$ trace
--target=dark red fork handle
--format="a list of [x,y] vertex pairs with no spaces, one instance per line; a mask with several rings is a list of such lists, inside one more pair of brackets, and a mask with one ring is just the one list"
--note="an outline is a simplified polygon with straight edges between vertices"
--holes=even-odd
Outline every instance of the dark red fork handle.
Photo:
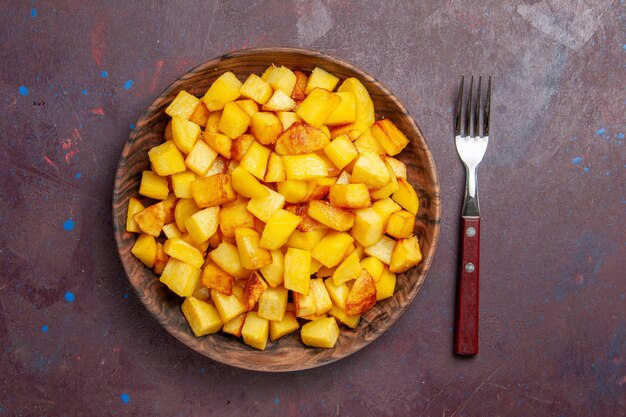
[[480,217],[462,217],[461,228],[462,238],[460,272],[457,297],[455,339],[454,350],[457,355],[472,356],[478,353],[479,296],[479,270],[480,248]]

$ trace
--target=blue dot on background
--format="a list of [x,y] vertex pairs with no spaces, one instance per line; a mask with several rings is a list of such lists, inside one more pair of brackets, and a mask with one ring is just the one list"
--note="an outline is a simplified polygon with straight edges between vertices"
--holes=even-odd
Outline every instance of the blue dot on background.
[[49,326],[47,325],[43,325],[41,326],[41,330],[43,333],[47,333],[49,329]]
[[103,70],[103,71],[100,72],[100,76],[103,78],[107,78],[108,76],[108,72]]
[[64,222],[63,226],[66,231],[70,231],[74,229],[75,225],[75,223],[72,219],[68,219]]
[[75,179],[80,179],[81,177],[81,173],[79,172],[78,171],[75,175]]
[[31,11],[31,15],[33,18],[37,17],[37,10],[34,8],[32,8]]
[[75,298],[75,294],[74,293],[70,291],[66,291],[65,295],[64,297],[67,302],[74,302]]
[[582,162],[582,158],[580,157],[576,157],[572,159],[572,163],[577,165],[581,163]]
[[81,89],[81,94],[86,95],[87,95],[88,92],[87,89],[83,89],[82,91]]
[[129,127],[130,127],[131,130],[134,130],[135,126],[132,122]]
[[18,90],[20,95],[25,96],[27,96],[29,94],[29,90],[26,86],[22,85],[23,86],[20,86]]
[[130,400],[130,395],[126,393],[122,393],[120,396],[120,397],[124,404],[129,404]]
[[125,90],[129,90],[133,85],[134,84],[133,80],[126,80],[124,84],[124,88]]

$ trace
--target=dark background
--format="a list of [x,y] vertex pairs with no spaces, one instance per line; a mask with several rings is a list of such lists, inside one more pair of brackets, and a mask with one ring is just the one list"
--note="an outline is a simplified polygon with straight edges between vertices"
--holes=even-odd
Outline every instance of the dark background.
[[[626,415],[626,233],[625,68],[626,40],[624,3],[616,0],[359,2],[337,1],[126,1],[88,2],[3,1],[0,10],[0,208],[0,415],[40,416],[155,415],[426,416],[620,416]],[[112,232],[111,195],[117,159],[135,121],[166,86],[195,65],[235,49],[271,45],[308,47],[346,60],[376,77],[402,101],[423,131],[436,162],[442,190],[443,217],[439,248],[423,288],[398,322],[378,340],[356,354],[325,367],[291,374],[265,374],[235,369],[199,355],[168,335],[147,312],[130,288],[118,258]],[[494,83],[492,137],[479,173],[482,223],[480,354],[471,360],[451,355],[459,217],[465,174],[455,152],[451,133],[452,109],[461,74],[492,74]]]

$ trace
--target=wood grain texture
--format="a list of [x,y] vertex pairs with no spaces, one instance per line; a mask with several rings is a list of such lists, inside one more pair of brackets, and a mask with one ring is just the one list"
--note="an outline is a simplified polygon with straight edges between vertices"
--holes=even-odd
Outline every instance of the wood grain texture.
[[[276,372],[302,370],[330,363],[352,354],[376,339],[395,322],[413,299],[423,283],[433,258],[439,234],[440,212],[440,193],[435,165],[422,133],[399,101],[373,78],[349,64],[318,52],[289,48],[263,48],[244,50],[228,54],[202,64],[181,77],[167,88],[140,117],[123,150],[116,173],[113,200],[114,231],[120,257],[130,282],[141,301],[167,331],[191,348],[212,359],[237,367],[254,370]],[[197,338],[193,336],[180,310],[181,299],[159,282],[157,277],[129,252],[137,235],[125,232],[127,203],[130,197],[142,198],[138,194],[141,172],[149,167],[147,150],[163,141],[163,132],[168,119],[164,109],[182,88],[198,96],[204,94],[213,81],[225,71],[231,71],[243,80],[251,73],[261,74],[271,63],[309,72],[316,66],[320,66],[341,78],[356,77],[367,87],[375,106],[377,119],[390,118],[412,141],[398,158],[407,164],[408,178],[418,193],[420,204],[415,229],[423,254],[423,260],[418,266],[398,276],[395,296],[380,302],[363,316],[360,324],[354,330],[343,328],[335,348],[330,350],[304,347],[297,332],[269,345],[264,352],[258,351],[229,336],[218,334]]]

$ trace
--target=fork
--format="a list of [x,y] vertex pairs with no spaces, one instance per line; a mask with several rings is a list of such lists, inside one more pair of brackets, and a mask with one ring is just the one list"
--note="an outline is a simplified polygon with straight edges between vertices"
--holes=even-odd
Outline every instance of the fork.
[[480,220],[477,184],[477,168],[483,158],[488,144],[489,134],[489,122],[491,87],[491,76],[488,80],[487,95],[483,108],[481,101],[481,89],[482,77],[478,77],[478,85],[475,103],[472,99],[472,95],[474,76],[470,79],[469,94],[465,110],[463,105],[464,77],[462,77],[455,114],[455,141],[457,152],[466,169],[466,183],[461,222],[461,257],[457,296],[455,337],[454,350],[457,355],[472,356],[478,354],[479,292],[480,228]]

